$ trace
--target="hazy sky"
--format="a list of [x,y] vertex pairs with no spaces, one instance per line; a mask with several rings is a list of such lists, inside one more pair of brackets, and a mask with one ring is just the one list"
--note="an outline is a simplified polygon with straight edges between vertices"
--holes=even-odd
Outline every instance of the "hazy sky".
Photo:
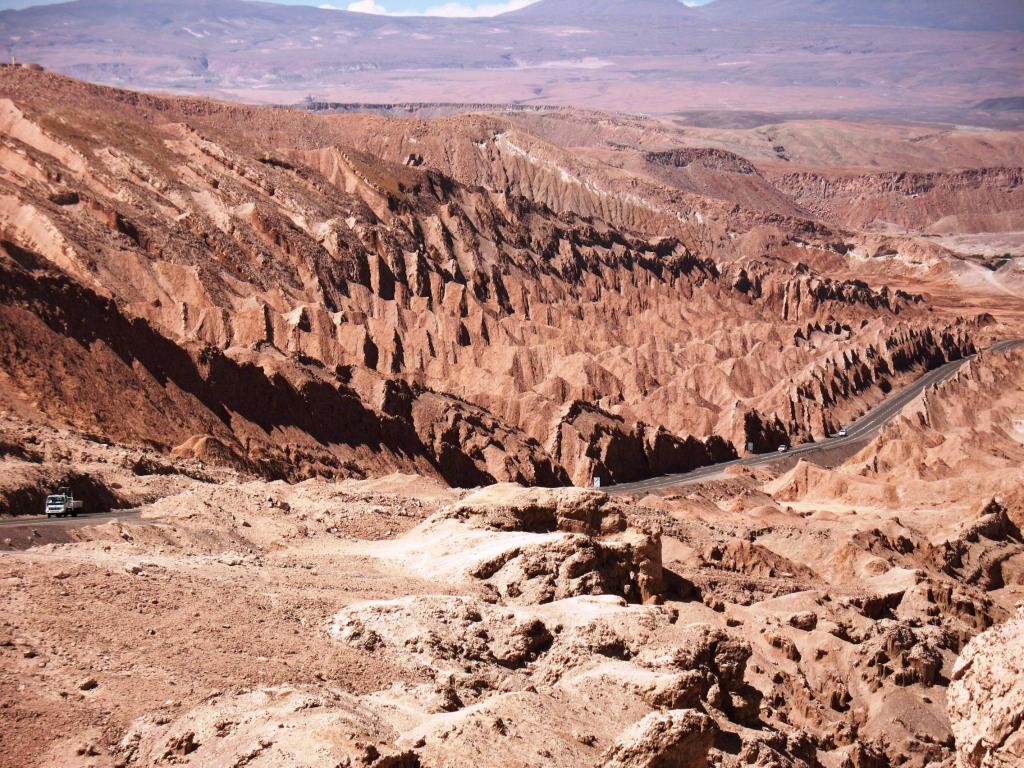
[[[528,5],[536,0],[329,0],[268,0],[277,3],[296,5],[317,5],[365,12],[421,14],[452,16],[471,16],[492,15]],[[50,4],[67,0],[0,0],[0,9],[22,8],[34,5]],[[682,0],[689,5],[696,5],[705,3],[711,0]]]

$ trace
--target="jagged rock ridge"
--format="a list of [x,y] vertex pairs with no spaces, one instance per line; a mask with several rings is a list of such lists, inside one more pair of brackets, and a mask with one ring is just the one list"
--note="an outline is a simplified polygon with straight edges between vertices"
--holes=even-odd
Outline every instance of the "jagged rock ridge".
[[[768,258],[717,261],[702,255],[693,225],[661,237],[630,229],[611,207],[605,221],[585,201],[627,199],[611,193],[566,198],[557,191],[586,188],[578,176],[531,173],[537,159],[493,137],[482,144],[466,141],[458,118],[437,125],[483,169],[506,157],[525,160],[505,166],[507,189],[470,185],[434,168],[399,165],[335,141],[346,136],[347,119],[135,95],[78,84],[49,74],[9,69],[0,73],[13,97],[0,103],[4,127],[0,211],[7,247],[10,299],[20,310],[8,316],[6,369],[45,415],[187,454],[197,449],[275,476],[301,477],[403,467],[437,472],[451,483],[471,485],[509,479],[550,485],[605,474],[614,481],[687,468],[721,458],[747,443],[820,436],[907,377],[972,349],[966,328],[935,325],[920,296],[818,274],[806,265]],[[156,379],[145,386],[189,392],[214,416],[168,418],[152,398],[138,402],[139,420],[124,420],[95,389],[50,375],[49,361],[18,353],[44,341],[56,357],[74,358],[83,375],[113,349],[121,389],[134,390],[143,371]],[[153,345],[192,349],[148,364],[132,334],[149,334]],[[159,368],[177,356],[188,383]],[[582,413],[604,414],[601,428],[579,420]],[[327,411],[357,414],[333,426]],[[556,215],[544,201],[550,194],[563,201]],[[237,370],[252,378],[251,385],[234,384]],[[550,192],[530,193],[539,180]]]

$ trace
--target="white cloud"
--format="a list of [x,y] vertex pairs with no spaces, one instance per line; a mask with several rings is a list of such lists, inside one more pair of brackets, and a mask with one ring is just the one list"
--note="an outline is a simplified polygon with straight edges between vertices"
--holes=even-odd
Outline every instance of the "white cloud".
[[537,0],[507,0],[506,2],[496,3],[486,3],[471,5],[459,2],[447,2],[440,5],[428,7],[425,11],[426,15],[452,17],[483,17],[492,16],[520,9],[532,4]]
[[[520,9],[532,4],[538,0],[506,0],[502,2],[488,2],[472,4],[461,2],[447,2],[431,6],[419,13],[389,11],[385,6],[373,0],[356,0],[345,7],[348,11],[381,15],[404,16],[416,15],[450,17],[484,17],[493,16]],[[324,8],[333,8],[329,5],[323,5]]]
[[[346,8],[349,11],[354,12],[383,15],[389,14],[386,8],[373,0],[357,0],[354,2],[350,2]],[[334,6],[321,6],[321,7],[334,9]]]

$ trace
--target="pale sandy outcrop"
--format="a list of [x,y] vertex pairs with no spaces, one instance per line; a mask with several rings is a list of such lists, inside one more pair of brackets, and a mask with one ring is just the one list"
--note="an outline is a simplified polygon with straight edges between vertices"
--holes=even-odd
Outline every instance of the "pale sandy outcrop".
[[964,650],[954,666],[949,693],[949,713],[956,741],[958,765],[962,768],[1007,768],[1024,764],[1024,609],[1015,617],[975,638]]

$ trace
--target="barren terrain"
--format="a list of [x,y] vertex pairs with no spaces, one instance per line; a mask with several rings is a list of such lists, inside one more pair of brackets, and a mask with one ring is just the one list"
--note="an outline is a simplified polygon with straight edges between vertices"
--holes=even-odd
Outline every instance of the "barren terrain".
[[[5,731],[4,765],[524,765],[888,765],[950,765],[963,738],[963,765],[989,765],[983,733],[1012,733],[1013,726],[988,692],[963,705],[964,686],[982,686],[1003,652],[999,639],[972,642],[973,666],[953,665],[970,640],[1011,615],[1024,590],[1020,464],[1024,449],[1019,414],[1024,353],[982,356],[938,390],[930,391],[859,454],[834,471],[802,465],[784,474],[743,475],[645,499],[613,501],[599,492],[494,486],[480,491],[454,491],[416,477],[397,475],[372,481],[269,483],[238,476],[195,478],[127,469],[121,450],[92,443],[90,471],[116,479],[124,496],[144,505],[141,520],[72,530],[68,540],[28,548],[8,538],[0,564],[4,588],[0,685]],[[3,433],[45,451],[68,443],[68,435],[20,426],[8,416]]]
[[[428,120],[271,108],[116,90],[29,68],[0,68],[0,766],[14,766],[695,766],[976,768],[1013,765],[1020,756],[1019,676],[1012,676],[1024,589],[1023,352],[991,344],[1022,337],[1020,133],[903,123],[794,120],[725,127],[596,112],[477,110]],[[954,360],[958,373],[921,393],[865,442],[820,466],[776,449],[825,440],[898,390]],[[717,464],[752,452],[781,458],[684,487],[612,496],[582,486],[623,483]],[[37,521],[46,492],[67,484],[98,518]],[[980,239],[1010,243],[1005,254],[964,246]]]
[[[401,470],[433,475],[459,486],[506,479],[542,485],[630,480],[711,463],[753,444],[756,450],[824,436],[898,385],[999,335],[1016,310],[984,283],[968,303],[932,299],[918,292],[927,273],[929,290],[963,293],[959,270],[975,267],[923,238],[860,232],[827,223],[790,201],[751,162],[724,150],[605,150],[609,137],[644,133],[650,146],[683,140],[659,123],[560,121],[523,126],[500,116],[473,115],[430,122],[319,116],[198,101],[140,97],[23,69],[7,69],[6,156],[0,215],[5,227],[3,367],[18,394],[9,404],[111,437],[287,479]],[[133,398],[129,416],[106,397],[105,386]],[[1012,207],[1012,191],[990,194]],[[747,191],[729,182],[753,176]],[[718,192],[692,180],[715,179]]]

